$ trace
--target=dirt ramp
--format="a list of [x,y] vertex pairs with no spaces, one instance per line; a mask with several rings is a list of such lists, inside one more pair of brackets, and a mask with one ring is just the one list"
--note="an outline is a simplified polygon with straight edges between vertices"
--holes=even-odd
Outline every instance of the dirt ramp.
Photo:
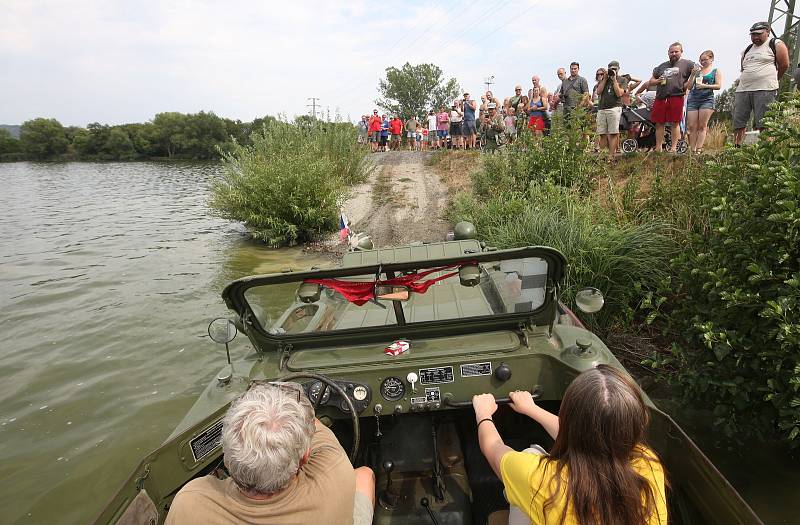
[[350,218],[352,231],[369,233],[376,247],[382,247],[420,241],[426,242],[443,240],[451,226],[442,217],[447,200],[447,188],[427,162],[432,154],[425,152],[388,152],[372,154],[372,159],[376,167],[367,182],[354,188],[352,195],[343,205],[344,213]]

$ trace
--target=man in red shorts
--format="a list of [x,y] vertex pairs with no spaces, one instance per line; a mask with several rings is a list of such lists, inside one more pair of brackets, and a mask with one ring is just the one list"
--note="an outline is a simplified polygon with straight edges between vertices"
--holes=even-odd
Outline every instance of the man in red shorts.
[[662,151],[664,137],[665,123],[671,123],[672,136],[670,151],[675,154],[679,135],[680,123],[683,119],[684,101],[684,95],[689,87],[689,79],[695,66],[693,62],[681,58],[683,50],[680,42],[675,42],[668,49],[669,61],[665,62],[654,68],[652,77],[649,81],[649,85],[656,86],[656,99],[652,109],[651,120],[656,124],[656,138],[655,151]]

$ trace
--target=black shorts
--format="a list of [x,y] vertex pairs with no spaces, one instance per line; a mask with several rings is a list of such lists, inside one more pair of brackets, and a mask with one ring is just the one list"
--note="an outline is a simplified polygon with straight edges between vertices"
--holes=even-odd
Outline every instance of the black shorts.
[[384,146],[388,143],[387,142],[388,137],[386,136],[381,135],[379,145]]
[[462,133],[464,136],[468,136],[476,134],[476,128],[475,121],[464,121],[462,124]]
[[462,123],[460,122],[451,122],[450,125],[450,129],[449,131],[451,136],[461,136],[462,134]]

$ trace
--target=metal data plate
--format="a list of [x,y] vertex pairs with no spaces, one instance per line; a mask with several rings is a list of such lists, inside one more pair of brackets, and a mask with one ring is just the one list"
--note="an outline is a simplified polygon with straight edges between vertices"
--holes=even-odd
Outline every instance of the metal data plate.
[[205,429],[199,434],[192,439],[189,443],[195,463],[200,461],[212,453],[221,445],[222,433],[222,427],[223,425],[222,418]]
[[460,369],[461,377],[465,377],[488,376],[492,374],[492,367],[491,362],[483,362],[479,363],[464,364],[460,365]]
[[446,366],[444,367],[428,368],[419,370],[419,378],[420,384],[441,384],[454,382],[453,366]]

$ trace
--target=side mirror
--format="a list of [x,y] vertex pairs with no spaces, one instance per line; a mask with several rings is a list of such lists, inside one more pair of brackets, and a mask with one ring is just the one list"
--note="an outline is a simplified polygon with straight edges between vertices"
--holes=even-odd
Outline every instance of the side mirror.
[[380,300],[391,300],[408,301],[410,297],[410,289],[406,286],[375,284],[374,297]]
[[575,303],[580,310],[585,313],[595,313],[602,309],[604,305],[604,297],[602,293],[599,289],[591,287],[586,287],[577,292],[575,298]]
[[223,317],[219,317],[211,321],[208,327],[208,333],[212,340],[221,344],[226,344],[231,342],[236,336],[238,332],[235,323],[231,320]]

